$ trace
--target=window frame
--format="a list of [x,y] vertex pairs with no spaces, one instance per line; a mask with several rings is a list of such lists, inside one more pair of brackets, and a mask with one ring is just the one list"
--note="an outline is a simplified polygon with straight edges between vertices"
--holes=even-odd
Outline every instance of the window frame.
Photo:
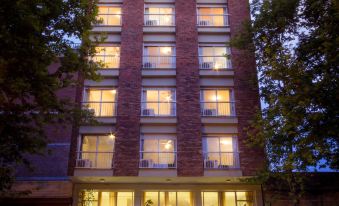
[[[99,23],[96,25],[94,26],[107,27],[121,27],[122,25],[122,10],[123,12],[122,5],[120,4],[108,4],[110,5],[104,4],[106,5],[99,5],[98,8],[98,18],[99,16],[99,15],[103,15],[107,17],[108,19],[111,16],[115,15],[120,16],[120,23],[117,25],[106,24],[105,22],[101,23]],[[120,13],[109,13],[108,10],[110,8],[118,8],[120,9]],[[101,7],[106,7],[107,9],[106,13],[99,13],[99,8]]]

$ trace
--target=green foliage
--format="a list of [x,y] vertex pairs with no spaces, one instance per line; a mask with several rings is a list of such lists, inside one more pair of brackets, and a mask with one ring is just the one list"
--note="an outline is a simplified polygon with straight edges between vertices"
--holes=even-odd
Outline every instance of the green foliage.
[[154,204],[152,200],[147,200],[144,204],[144,206],[152,206]]
[[339,76],[339,39],[338,35],[339,27],[339,2],[335,0],[253,0],[251,7],[253,21],[245,23],[244,31],[232,40],[232,45],[241,49],[249,49],[255,52],[258,66],[261,97],[265,105],[262,112],[253,122],[252,127],[249,131],[250,145],[265,147],[268,159],[266,179],[270,176],[278,177],[287,184],[297,200],[303,190],[302,179],[296,172],[316,171],[320,168],[329,168],[339,170],[339,109],[338,105],[339,99],[339,88],[338,84]]
[[[58,124],[68,125],[74,122],[91,119],[91,115],[85,112],[81,112],[80,107],[69,99],[57,97],[56,93],[65,88],[74,88],[79,86],[78,76],[98,81],[99,77],[95,72],[102,66],[87,59],[95,54],[95,46],[101,39],[91,42],[89,37],[92,24],[97,23],[96,18],[97,13],[96,0],[11,0],[2,0],[0,6],[0,119],[0,192],[4,192],[11,187],[16,166],[22,164],[29,165],[29,161],[25,158],[27,154],[44,154],[47,142],[44,130],[45,125]],[[72,48],[71,38],[81,39],[82,45],[77,49]],[[49,70],[48,66],[60,60],[61,67],[55,70]]]

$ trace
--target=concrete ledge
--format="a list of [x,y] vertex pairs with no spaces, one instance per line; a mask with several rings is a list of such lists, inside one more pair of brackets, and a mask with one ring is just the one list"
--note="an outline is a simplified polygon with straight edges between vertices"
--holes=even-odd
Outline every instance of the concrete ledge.
[[75,168],[74,172],[74,176],[91,177],[104,177],[108,176],[109,177],[113,176],[113,169],[91,169],[79,168]]
[[152,124],[176,124],[177,122],[177,118],[175,117],[141,117],[140,122],[140,123],[145,124],[149,123]]
[[209,169],[205,169],[204,174],[204,176],[215,177],[239,177],[243,176],[242,171],[240,170],[217,170]]
[[230,28],[228,27],[198,27],[198,32],[201,33],[230,33]]
[[144,26],[143,31],[145,33],[175,33],[176,31],[175,26]]
[[171,76],[176,76],[176,69],[143,69],[142,72],[142,76],[149,77],[169,76],[173,77]]
[[116,69],[103,69],[98,71],[98,74],[102,75],[100,76],[109,77],[118,77],[119,75],[119,70],[118,68]]
[[177,175],[177,170],[175,169],[139,169],[139,176],[146,177],[176,177]]
[[232,70],[206,70],[202,69],[199,71],[200,75],[200,76],[204,76],[221,77],[233,77],[234,75],[234,71]]
[[202,121],[203,124],[237,124],[238,122],[238,121],[237,117],[202,117],[201,121]]
[[116,33],[120,33],[122,29],[121,26],[94,26],[92,30],[92,32],[101,32]]

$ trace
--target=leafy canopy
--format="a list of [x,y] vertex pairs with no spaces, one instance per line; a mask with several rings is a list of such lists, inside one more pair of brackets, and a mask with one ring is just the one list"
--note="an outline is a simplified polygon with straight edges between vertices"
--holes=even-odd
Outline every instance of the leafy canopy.
[[[0,127],[0,192],[10,189],[15,165],[28,162],[24,155],[31,154],[42,154],[47,143],[44,127],[49,124],[69,124],[88,116],[82,113],[76,104],[69,99],[57,97],[56,93],[62,89],[79,85],[77,73],[81,73],[83,77],[90,79],[98,79],[96,72],[100,65],[86,59],[94,55],[95,51],[95,43],[91,43],[89,36],[92,24],[96,22],[97,9],[95,0],[2,0],[0,6]],[[70,38],[82,40],[82,46],[74,51]],[[55,61],[60,61],[61,66],[55,70],[49,70],[48,66]]]

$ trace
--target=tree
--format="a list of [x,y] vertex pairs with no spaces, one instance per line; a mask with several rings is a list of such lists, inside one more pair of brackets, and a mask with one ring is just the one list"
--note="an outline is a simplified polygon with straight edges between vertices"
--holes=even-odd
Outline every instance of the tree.
[[[76,77],[79,72],[86,79],[98,79],[96,72],[101,65],[92,61],[87,61],[95,54],[95,45],[98,41],[90,41],[91,24],[97,23],[96,17],[97,16],[96,0],[2,0],[0,6],[0,118],[0,193],[10,189],[13,182],[15,167],[21,164],[29,165],[26,154],[43,154],[46,147],[47,141],[44,129],[44,125],[55,124],[70,124],[81,121],[91,116],[80,110],[78,105],[68,99],[58,98],[56,93],[64,88],[79,86],[79,81]],[[72,46],[71,38],[82,40],[81,46],[75,51]],[[48,66],[59,59],[61,66],[54,71],[49,71]]]
[[[335,0],[252,0],[251,7],[252,21],[244,23],[244,30],[232,40],[232,45],[240,49],[251,49],[256,55],[257,66],[259,74],[260,92],[261,98],[264,103],[264,108],[254,121],[249,129],[249,145],[265,147],[268,161],[265,176],[285,181],[297,205],[303,190],[303,177],[302,172],[316,171],[323,168],[329,168],[335,170],[339,170],[339,88],[338,84],[339,78],[339,39],[338,35],[339,27],[339,2]],[[270,178],[265,178],[267,183]]]

